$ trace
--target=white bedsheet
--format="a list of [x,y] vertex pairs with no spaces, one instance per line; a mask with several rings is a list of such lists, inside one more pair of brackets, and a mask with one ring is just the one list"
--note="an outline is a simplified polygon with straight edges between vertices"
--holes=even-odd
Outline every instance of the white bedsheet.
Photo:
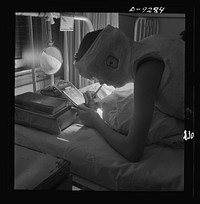
[[179,191],[184,190],[184,149],[172,149],[172,148],[155,145],[150,145],[145,147],[144,154],[140,162],[133,163],[128,161],[114,150],[109,145],[100,134],[91,128],[87,128],[79,124],[74,124],[68,128],[67,128],[58,136],[49,134],[35,129],[31,129],[20,125],[15,124],[15,143],[55,156],[63,158],[71,161],[71,172],[89,180],[97,183],[111,190],[124,190],[133,191],[138,190]]

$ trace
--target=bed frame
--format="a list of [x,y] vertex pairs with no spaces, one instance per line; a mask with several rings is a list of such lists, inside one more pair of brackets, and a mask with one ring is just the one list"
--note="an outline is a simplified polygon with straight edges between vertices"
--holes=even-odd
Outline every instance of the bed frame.
[[83,191],[112,191],[112,190],[102,186],[94,182],[88,180],[82,177],[81,177],[78,175],[71,173],[72,177],[72,185]]

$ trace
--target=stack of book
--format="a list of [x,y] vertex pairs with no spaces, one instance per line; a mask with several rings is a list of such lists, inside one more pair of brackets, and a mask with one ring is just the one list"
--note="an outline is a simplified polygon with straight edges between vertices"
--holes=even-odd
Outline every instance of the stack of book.
[[39,93],[27,92],[22,94],[15,96],[15,123],[27,126],[31,128],[35,128],[52,134],[56,134],[56,135],[61,133],[61,131],[69,126],[75,121],[76,117],[76,112],[72,109],[71,108],[71,102],[67,99],[60,98],[43,95]]

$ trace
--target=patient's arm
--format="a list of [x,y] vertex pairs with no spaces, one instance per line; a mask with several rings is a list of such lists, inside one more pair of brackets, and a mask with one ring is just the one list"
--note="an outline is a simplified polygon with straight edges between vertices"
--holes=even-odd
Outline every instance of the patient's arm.
[[129,132],[127,136],[121,134],[115,131],[111,128],[99,117],[93,111],[87,110],[82,110],[79,112],[82,119],[84,125],[95,128],[107,141],[113,148],[130,161],[134,162],[139,161],[143,153],[146,137],[147,137],[154,109],[154,104],[161,77],[163,72],[163,63],[156,60],[152,60],[144,63],[139,67],[134,83],[134,105],[133,116],[132,120],[130,124]]

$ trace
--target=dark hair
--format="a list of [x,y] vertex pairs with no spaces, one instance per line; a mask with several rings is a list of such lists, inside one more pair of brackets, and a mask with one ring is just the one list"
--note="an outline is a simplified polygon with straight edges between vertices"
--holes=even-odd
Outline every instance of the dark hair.
[[82,40],[77,53],[75,55],[74,59],[76,62],[80,60],[81,58],[86,52],[92,44],[96,38],[103,29],[99,30],[98,30],[87,33],[84,37],[83,40]]

